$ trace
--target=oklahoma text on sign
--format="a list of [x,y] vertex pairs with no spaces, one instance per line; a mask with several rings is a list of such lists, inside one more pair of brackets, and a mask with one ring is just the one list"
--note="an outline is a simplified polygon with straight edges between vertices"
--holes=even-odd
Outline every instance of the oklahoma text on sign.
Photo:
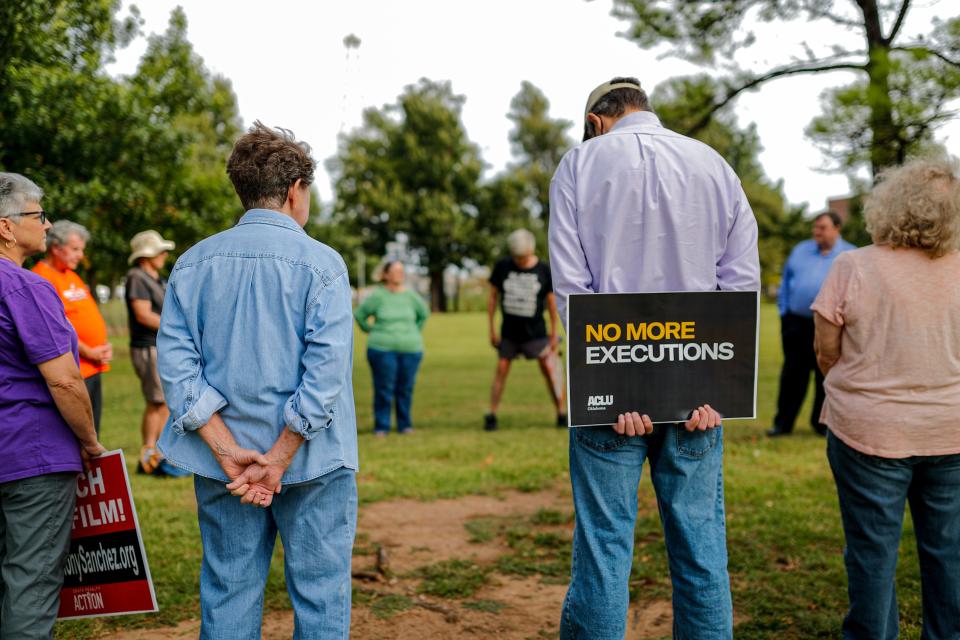
[[714,292],[627,294],[576,294],[569,297],[567,325],[568,349],[568,413],[573,427],[612,425],[622,413],[634,411],[648,414],[653,422],[674,422],[686,420],[693,408],[708,403],[725,418],[755,418],[758,339],[759,294],[755,292]]
[[73,618],[155,612],[158,608],[121,450],[109,452],[91,461],[91,469],[78,480],[76,509],[74,515],[70,552],[67,560],[58,618]]

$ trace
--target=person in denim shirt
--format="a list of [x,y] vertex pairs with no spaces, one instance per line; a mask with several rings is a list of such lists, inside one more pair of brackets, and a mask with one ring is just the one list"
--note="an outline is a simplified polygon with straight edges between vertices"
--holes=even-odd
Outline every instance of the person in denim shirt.
[[181,256],[170,275],[158,339],[158,366],[171,415],[158,444],[169,462],[193,472],[203,553],[200,583],[201,638],[260,638],[264,589],[277,532],[283,537],[286,581],[295,612],[295,638],[348,638],[351,600],[351,551],[355,530],[357,502],[355,474],[358,468],[356,424],[352,386],[353,339],[350,289],[345,264],[337,252],[307,236],[302,227],[307,223],[315,164],[306,145],[295,140],[289,131],[272,130],[257,122],[235,145],[226,168],[246,212],[235,227],[201,241]]

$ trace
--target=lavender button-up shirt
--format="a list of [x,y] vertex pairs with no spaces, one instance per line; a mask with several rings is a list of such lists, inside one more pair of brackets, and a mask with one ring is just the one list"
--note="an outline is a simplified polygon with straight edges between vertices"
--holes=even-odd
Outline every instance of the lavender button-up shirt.
[[726,290],[757,291],[760,286],[757,224],[738,177],[720,155],[705,144],[666,129],[652,112],[636,112],[621,118],[609,132],[580,144],[563,157],[553,178],[550,193],[549,248],[555,291],[561,317],[566,322],[566,300],[571,293],[612,292],[653,292]]

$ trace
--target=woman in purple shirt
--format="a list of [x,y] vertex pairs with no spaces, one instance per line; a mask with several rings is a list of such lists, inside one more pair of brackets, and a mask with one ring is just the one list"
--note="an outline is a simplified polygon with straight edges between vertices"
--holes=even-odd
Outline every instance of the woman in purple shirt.
[[46,232],[51,226],[39,204],[43,192],[31,181],[18,174],[0,173],[0,541],[0,605],[0,638],[50,638],[57,614],[75,504],[77,475],[82,469],[81,460],[104,453],[94,428],[91,403],[79,371],[77,337],[67,319],[59,296],[48,281],[21,267],[25,258],[46,250]]

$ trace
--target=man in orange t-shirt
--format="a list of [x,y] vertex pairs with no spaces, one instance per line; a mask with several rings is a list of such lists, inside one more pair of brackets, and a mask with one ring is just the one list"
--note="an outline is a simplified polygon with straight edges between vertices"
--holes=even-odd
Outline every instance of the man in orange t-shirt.
[[62,220],[53,224],[47,235],[48,252],[46,257],[34,267],[33,271],[53,284],[64,305],[66,316],[76,332],[79,340],[80,368],[92,403],[96,430],[99,435],[102,398],[101,373],[109,371],[109,363],[113,356],[112,345],[108,342],[105,322],[89,289],[74,271],[83,257],[86,244],[90,237],[89,233],[83,226],[69,221]]

